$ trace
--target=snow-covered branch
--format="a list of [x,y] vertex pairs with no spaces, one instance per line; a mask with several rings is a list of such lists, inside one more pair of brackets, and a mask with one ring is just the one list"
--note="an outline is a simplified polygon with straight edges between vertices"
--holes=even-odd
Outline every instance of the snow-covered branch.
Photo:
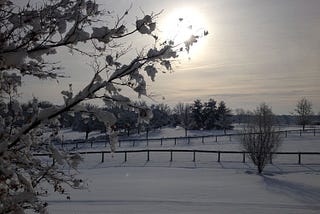
[[[47,190],[38,186],[44,182],[60,193],[65,194],[63,183],[78,189],[83,184],[82,180],[75,177],[75,169],[81,160],[81,156],[75,153],[71,155],[56,147],[54,141],[62,142],[58,135],[59,129],[59,122],[57,118],[66,112],[86,112],[91,114],[104,124],[106,131],[111,143],[111,150],[114,151],[117,140],[117,132],[113,127],[117,119],[113,113],[99,109],[87,110],[83,108],[82,102],[99,97],[105,101],[106,106],[113,105],[136,109],[140,121],[145,122],[152,117],[152,112],[146,107],[138,107],[133,104],[130,99],[118,90],[120,85],[128,86],[139,95],[147,95],[145,75],[150,77],[153,82],[159,70],[172,70],[171,62],[177,58],[181,48],[171,42],[160,43],[156,31],[156,23],[154,19],[160,14],[145,15],[141,18],[135,20],[133,29],[129,29],[124,23],[130,8],[119,17],[113,26],[106,25],[111,22],[102,22],[100,18],[109,18],[94,0],[45,0],[42,5],[28,3],[23,7],[19,7],[8,0],[0,0],[0,150],[0,213],[23,213],[28,208],[40,213],[46,213],[46,203],[40,200],[39,196],[47,194]],[[60,66],[46,61],[47,57],[58,54],[62,47],[69,48],[86,56],[96,64],[93,68],[94,74],[83,89],[75,94],[70,83],[69,89],[61,92],[65,102],[64,105],[42,108],[36,97],[25,107],[17,99],[24,74],[44,79],[56,79],[63,75],[58,73]],[[150,50],[143,50],[126,63],[121,62],[121,56],[128,53],[129,47],[123,47],[119,45],[123,39],[135,34],[142,36],[150,36],[155,42]],[[51,154],[52,164],[45,162],[33,155],[37,153]],[[184,45],[187,52],[195,41],[200,37],[196,36]],[[51,127],[51,134],[47,136],[43,133],[48,131],[47,127]],[[71,170],[61,170],[67,165]]]

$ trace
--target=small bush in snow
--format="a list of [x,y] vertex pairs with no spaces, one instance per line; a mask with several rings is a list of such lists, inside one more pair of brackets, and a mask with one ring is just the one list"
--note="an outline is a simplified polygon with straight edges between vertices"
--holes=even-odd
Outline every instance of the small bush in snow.
[[243,129],[243,134],[240,139],[243,147],[248,154],[253,163],[257,166],[258,173],[261,174],[266,164],[270,162],[272,158],[272,153],[277,151],[282,141],[281,132],[276,132],[274,116],[270,107],[263,102],[252,114],[251,119]]

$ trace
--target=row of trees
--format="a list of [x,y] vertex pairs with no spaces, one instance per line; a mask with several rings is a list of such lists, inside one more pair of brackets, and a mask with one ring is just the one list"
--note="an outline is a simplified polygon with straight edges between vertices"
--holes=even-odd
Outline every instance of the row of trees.
[[[187,130],[191,129],[195,130],[210,129],[231,129],[232,117],[230,109],[226,107],[226,104],[222,101],[217,105],[217,101],[211,99],[207,102],[203,103],[199,100],[195,100],[193,104],[187,104],[179,103],[173,108],[172,108],[166,104],[154,104],[150,106],[150,113],[152,114],[152,118],[147,122],[143,123],[139,123],[139,115],[132,109],[125,109],[115,106],[104,110],[112,112],[117,118],[117,122],[113,128],[118,130],[125,131],[127,135],[142,131],[148,131],[152,129],[160,129],[165,126],[169,126],[173,127],[180,126],[186,130],[186,136],[187,134]],[[74,117],[68,118],[72,120],[66,123],[72,125],[73,130],[90,132],[94,130],[103,130],[103,126],[90,115],[77,113]],[[147,106],[146,102],[136,102],[134,105],[146,108]],[[89,109],[91,105],[87,105]]]
[[[209,101],[203,103],[199,100],[195,100],[193,104],[186,104],[180,103],[172,108],[166,104],[154,104],[150,106],[150,112],[153,116],[148,122],[140,123],[138,112],[133,108],[124,108],[120,106],[99,107],[88,103],[84,105],[82,111],[74,112],[65,112],[60,116],[59,121],[62,127],[70,127],[76,131],[86,132],[86,141],[88,138],[89,133],[96,130],[105,131],[105,127],[103,123],[97,119],[93,113],[99,109],[113,113],[117,119],[116,122],[112,128],[119,131],[125,132],[128,136],[133,133],[140,132],[141,130],[148,131],[148,130],[161,128],[165,126],[169,126],[173,127],[180,126],[186,129],[186,133],[188,129],[198,130],[207,129],[205,130],[215,129],[231,129],[232,118],[231,111],[222,100],[218,104],[215,100],[211,99]],[[28,111],[32,105],[32,101],[22,105],[23,114],[31,116]],[[48,102],[39,102],[39,108],[44,109],[53,107],[54,105]],[[144,102],[135,102],[134,105],[140,108],[147,108],[147,104]],[[28,121],[21,121],[22,124]]]
[[222,101],[218,103],[213,99],[209,99],[209,101],[203,103],[199,100],[195,100],[193,104],[189,105],[180,103],[174,107],[174,117],[175,125],[181,125],[185,130],[187,136],[187,130],[190,129],[202,130],[204,129],[208,130],[213,129],[221,129],[226,130],[232,128],[231,123],[232,125],[232,117],[231,110],[226,106],[225,102]]
[[[115,129],[120,130],[128,135],[142,131],[148,131],[152,129],[157,129],[166,126],[170,126],[174,127],[179,126],[185,128],[187,136],[187,130],[191,129],[196,130],[202,130],[219,129],[226,130],[232,128],[231,122],[247,123],[251,121],[252,112],[239,109],[235,110],[235,115],[231,115],[231,110],[227,108],[225,102],[222,101],[218,103],[212,99],[206,102],[202,102],[197,99],[191,104],[186,104],[180,103],[172,108],[166,104],[154,104],[150,106],[152,118],[148,123],[138,123],[139,116],[134,109],[125,109],[120,106],[113,106],[106,108],[101,108],[105,111],[111,112],[117,117],[117,121],[113,127]],[[100,107],[88,103],[84,105],[85,111],[79,112],[63,113],[59,119],[60,123],[62,127],[70,127],[76,131],[86,132],[86,141],[90,132],[97,130],[104,132],[105,128],[104,124],[96,118],[92,112]],[[312,121],[316,122],[318,117],[310,115],[312,106],[311,102],[304,98],[298,101],[296,109],[297,115],[275,115],[275,121],[279,124],[291,124],[298,123],[304,127]],[[26,119],[32,116],[29,111],[32,105],[32,101],[26,104],[22,104],[22,109]],[[43,101],[39,103],[39,108],[43,109],[53,107],[52,103]],[[147,103],[139,101],[133,105],[147,108]],[[28,121],[20,121],[21,124]]]

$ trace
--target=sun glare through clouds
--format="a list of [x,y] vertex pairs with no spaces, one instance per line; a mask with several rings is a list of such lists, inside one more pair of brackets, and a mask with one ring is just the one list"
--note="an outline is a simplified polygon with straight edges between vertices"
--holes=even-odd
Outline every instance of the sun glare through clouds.
[[[201,13],[197,11],[195,7],[187,7],[183,8],[177,8],[169,12],[165,17],[162,23],[161,30],[163,34],[163,38],[173,41],[176,44],[182,44],[190,39],[192,35],[203,36],[205,33],[206,29],[204,28],[205,24],[204,18]],[[195,57],[201,48],[201,44],[200,46],[198,42],[193,44],[191,48],[192,55]]]

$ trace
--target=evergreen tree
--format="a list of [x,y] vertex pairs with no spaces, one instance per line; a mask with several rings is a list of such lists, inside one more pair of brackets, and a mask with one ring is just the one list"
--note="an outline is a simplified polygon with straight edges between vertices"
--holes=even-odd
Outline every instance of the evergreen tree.
[[203,128],[204,115],[203,114],[203,105],[199,99],[196,99],[191,107],[191,116],[193,121],[192,126],[193,129],[199,129]]
[[203,116],[204,120],[204,125],[205,129],[211,129],[216,128],[216,122],[218,119],[217,110],[216,101],[213,99],[209,99],[209,101],[205,103]]
[[231,111],[230,109],[226,107],[226,105],[224,101],[221,101],[218,106],[217,111],[218,118],[217,125],[217,129],[223,129],[226,134],[226,130],[231,128],[232,120],[232,116]]

